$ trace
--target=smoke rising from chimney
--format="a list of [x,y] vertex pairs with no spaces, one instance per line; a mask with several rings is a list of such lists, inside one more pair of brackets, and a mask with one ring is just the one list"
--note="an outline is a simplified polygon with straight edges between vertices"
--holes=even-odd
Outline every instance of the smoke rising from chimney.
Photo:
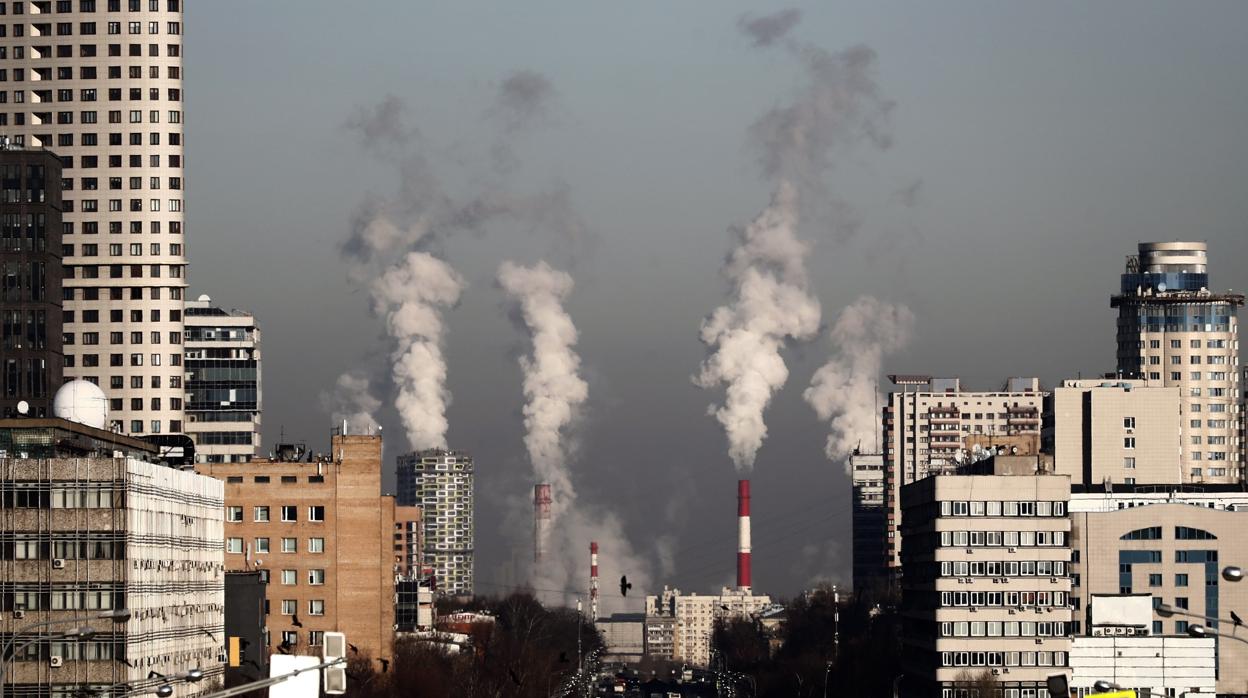
[[[701,338],[711,351],[693,382],[706,389],[726,385],[725,401],[709,409],[726,430],[730,455],[740,473],[749,472],[767,433],[764,412],[773,396],[786,383],[788,372],[781,351],[789,340],[808,340],[818,332],[821,305],[809,291],[805,263],[812,247],[796,234],[802,206],[813,203],[832,209],[837,237],[844,238],[858,226],[849,206],[828,196],[823,179],[838,155],[863,142],[885,149],[890,142],[886,120],[893,104],[882,98],[874,80],[875,52],[862,45],[834,54],[815,46],[785,40],[785,44],[806,70],[806,84],[789,104],[768,109],[749,129],[750,140],[757,150],[762,173],[776,184],[769,205],[741,232],[739,242],[722,269],[733,291],[729,303],[716,309],[701,325]],[[798,23],[801,14],[788,11],[765,18],[739,21],[739,27],[758,46],[774,45]]]
[[409,252],[401,263],[389,269],[371,285],[374,312],[385,319],[387,331],[397,344],[393,352],[393,378],[398,389],[396,405],[412,448],[447,448],[446,435],[448,426],[445,413],[451,397],[446,385],[447,366],[442,350],[444,330],[441,311],[456,304],[464,287],[464,281],[448,264],[425,252]]
[[516,305],[532,338],[533,347],[532,356],[522,356],[519,360],[524,376],[523,386],[526,402],[523,411],[526,430],[525,444],[538,481],[552,484],[555,492],[574,496],[567,466],[563,431],[575,420],[588,394],[588,385],[579,375],[580,359],[574,350],[578,332],[562,303],[573,288],[573,280],[567,273],[553,269],[543,261],[529,268],[506,260],[498,270],[498,284]]
[[830,431],[825,448],[826,457],[834,461],[844,461],[848,473],[848,457],[859,442],[870,443],[880,428],[878,408],[878,380],[884,355],[901,349],[909,342],[916,321],[913,313],[904,305],[885,302],[870,296],[863,296],[844,309],[828,335],[837,354],[817,370],[803,396],[821,419],[828,422]]

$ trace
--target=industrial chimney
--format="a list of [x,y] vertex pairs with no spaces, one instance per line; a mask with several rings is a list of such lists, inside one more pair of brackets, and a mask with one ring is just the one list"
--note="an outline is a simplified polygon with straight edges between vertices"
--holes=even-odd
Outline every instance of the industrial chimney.
[[744,479],[738,481],[738,541],[737,564],[737,586],[740,591],[749,592],[751,585],[751,553],[750,530],[750,480]]
[[540,563],[544,561],[548,552],[551,528],[551,484],[537,484],[534,488],[534,563]]
[[591,623],[595,624],[598,617],[598,605],[599,585],[598,562],[598,543],[594,541],[590,543],[590,617]]

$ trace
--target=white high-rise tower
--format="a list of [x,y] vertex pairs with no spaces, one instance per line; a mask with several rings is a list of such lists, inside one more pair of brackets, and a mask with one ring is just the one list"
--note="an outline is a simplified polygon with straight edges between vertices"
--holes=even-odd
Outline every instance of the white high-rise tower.
[[29,148],[47,148],[63,160],[64,379],[82,378],[98,384],[109,397],[112,425],[134,436],[183,432],[183,296],[187,284],[184,215],[182,51],[182,0],[31,0],[0,3],[7,31],[0,38],[0,135]]

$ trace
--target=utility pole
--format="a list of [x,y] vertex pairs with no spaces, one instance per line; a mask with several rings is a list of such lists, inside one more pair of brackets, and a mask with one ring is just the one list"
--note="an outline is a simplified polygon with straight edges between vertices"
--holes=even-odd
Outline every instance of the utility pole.
[[833,662],[839,661],[839,593],[836,585],[833,585],[834,621],[834,641]]

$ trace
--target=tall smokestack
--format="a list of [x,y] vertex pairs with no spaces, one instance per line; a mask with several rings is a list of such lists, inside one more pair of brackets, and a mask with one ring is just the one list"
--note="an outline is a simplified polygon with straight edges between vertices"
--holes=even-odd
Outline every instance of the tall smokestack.
[[751,554],[750,531],[750,482],[747,478],[738,481],[738,541],[737,564],[737,586],[739,590],[748,592],[751,587]]
[[595,624],[598,617],[598,605],[599,585],[598,562],[598,543],[594,541],[590,543],[590,615],[591,623]]
[[537,484],[534,488],[534,562],[539,563],[544,561],[548,553],[551,528],[551,484]]

